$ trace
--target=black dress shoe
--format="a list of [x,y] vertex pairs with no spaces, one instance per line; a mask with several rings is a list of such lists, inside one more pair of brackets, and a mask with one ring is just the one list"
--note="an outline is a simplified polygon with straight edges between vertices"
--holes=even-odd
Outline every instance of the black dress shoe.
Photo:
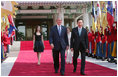
[[88,53],[86,51],[86,56],[88,56]]
[[107,62],[114,63],[114,60],[111,59],[111,60]]
[[108,57],[107,61],[109,62],[110,60]]
[[99,55],[98,57],[97,55],[96,59],[100,59]]
[[88,57],[90,57],[90,53],[88,53]]
[[92,58],[96,58],[95,55],[92,55]]
[[55,70],[55,73],[58,73],[58,70]]
[[117,60],[115,60],[115,64],[117,64]]
[[76,69],[74,69],[73,71],[75,74],[76,70]]
[[61,75],[64,75],[64,72],[61,72]]
[[79,73],[82,75],[85,75],[85,73],[83,72]]
[[102,61],[105,61],[105,59],[106,58],[102,57]]

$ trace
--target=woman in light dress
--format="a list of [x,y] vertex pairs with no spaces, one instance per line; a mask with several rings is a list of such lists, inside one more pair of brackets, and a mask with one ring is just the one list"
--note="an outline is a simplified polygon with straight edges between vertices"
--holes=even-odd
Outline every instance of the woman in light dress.
[[69,62],[71,65],[72,61],[72,55],[73,55],[70,48],[70,45],[71,33],[70,27],[67,27],[68,40],[69,44],[69,49],[67,51],[66,49],[67,55],[66,61],[68,65]]

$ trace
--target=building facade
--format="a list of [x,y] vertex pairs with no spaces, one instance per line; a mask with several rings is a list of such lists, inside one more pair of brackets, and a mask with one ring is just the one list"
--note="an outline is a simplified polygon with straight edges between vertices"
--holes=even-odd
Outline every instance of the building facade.
[[[92,27],[92,18],[91,11],[92,13],[91,5],[91,1],[78,1],[72,2],[74,1],[68,2],[70,1],[66,2],[57,2],[59,1],[53,2],[55,1],[51,2],[36,1],[32,2],[34,1],[19,1],[21,2],[16,2],[18,3],[17,8],[18,8],[17,15],[15,19],[15,23],[17,28],[18,28],[18,31],[16,33],[16,39],[19,40],[33,40],[33,34],[37,25],[40,25],[42,27],[42,31],[44,38],[44,40],[48,40],[49,39],[49,35],[51,26],[56,25],[56,20],[57,16],[60,16],[62,19],[62,25],[66,26],[67,27],[73,28],[75,27],[77,23],[77,19],[80,18],[82,18],[84,21],[84,27],[86,27],[86,25],[89,29],[91,25]],[[22,37],[19,36],[24,36]]]

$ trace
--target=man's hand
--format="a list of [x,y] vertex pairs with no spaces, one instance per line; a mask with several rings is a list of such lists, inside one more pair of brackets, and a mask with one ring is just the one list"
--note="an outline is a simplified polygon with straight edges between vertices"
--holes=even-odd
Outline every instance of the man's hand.
[[67,46],[66,49],[67,51],[69,48],[69,46]]
[[102,43],[102,41],[99,42]]
[[2,44],[3,45],[4,45],[3,41]]
[[95,42],[96,42],[95,38],[94,41]]
[[52,43],[51,46],[52,50],[54,47],[54,45]]
[[71,51],[73,51],[73,48],[71,48]]

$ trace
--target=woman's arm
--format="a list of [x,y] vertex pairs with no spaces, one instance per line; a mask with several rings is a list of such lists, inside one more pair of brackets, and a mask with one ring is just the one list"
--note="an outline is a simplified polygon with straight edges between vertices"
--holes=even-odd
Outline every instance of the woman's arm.
[[[44,46],[44,42],[43,35],[41,35],[41,39]],[[45,49],[45,46],[44,47]]]
[[34,47],[35,39],[35,35],[33,35],[33,49]]

